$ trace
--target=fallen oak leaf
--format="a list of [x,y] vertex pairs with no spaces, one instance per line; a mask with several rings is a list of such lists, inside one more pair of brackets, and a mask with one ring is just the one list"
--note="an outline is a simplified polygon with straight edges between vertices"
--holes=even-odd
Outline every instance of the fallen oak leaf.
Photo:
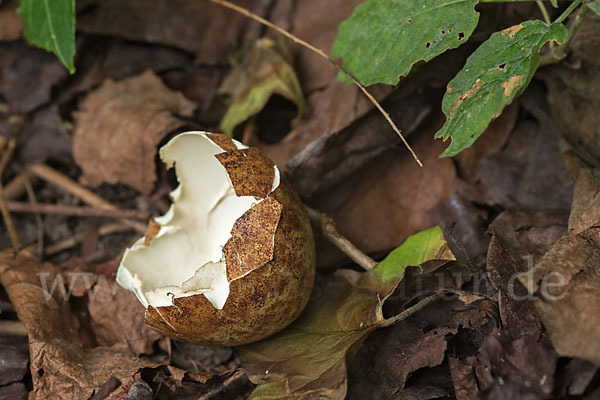
[[55,399],[76,399],[89,398],[113,376],[121,382],[121,386],[109,398],[116,399],[120,391],[125,390],[133,383],[135,374],[142,368],[158,366],[155,363],[135,357],[126,356],[105,347],[84,348],[78,338],[78,321],[70,310],[68,301],[54,285],[61,285],[57,268],[49,263],[41,263],[25,250],[15,255],[12,251],[5,250],[0,255],[0,280],[16,310],[18,318],[26,327],[28,331],[31,362],[30,369],[33,382],[32,398]]
[[329,279],[318,282],[308,306],[298,320],[285,330],[271,338],[253,344],[240,347],[241,362],[251,381],[259,385],[249,399],[270,399],[274,398],[297,399],[308,398],[343,399],[347,391],[346,374],[346,357],[375,329],[395,323],[403,314],[385,320],[382,307],[386,299],[390,297],[405,275],[406,268],[411,265],[417,266],[428,260],[438,257],[446,251],[446,245],[441,228],[435,227],[411,236],[372,270],[362,273],[351,270],[339,270]]

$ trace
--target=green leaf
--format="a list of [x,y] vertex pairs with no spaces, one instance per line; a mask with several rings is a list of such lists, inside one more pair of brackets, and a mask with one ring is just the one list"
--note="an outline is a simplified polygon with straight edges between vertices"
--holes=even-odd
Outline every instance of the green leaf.
[[[249,399],[303,399],[308,398],[343,399],[346,392],[346,356],[366,338],[368,334],[379,327],[384,321],[382,309],[383,304],[406,275],[411,282],[419,280],[419,284],[406,282],[409,299],[428,291],[440,289],[439,278],[427,280],[423,275],[443,268],[448,270],[445,281],[455,286],[462,284],[470,274],[466,268],[454,262],[442,262],[430,268],[415,267],[413,272],[411,265],[418,265],[440,254],[441,249],[446,248],[441,229],[436,227],[411,236],[371,271],[361,273],[351,270],[338,270],[331,278],[319,280],[307,307],[297,321],[280,333],[260,342],[240,347],[242,366],[247,372],[251,381],[258,384]],[[456,275],[461,277],[455,282]]]
[[61,62],[71,73],[75,72],[73,60],[75,52],[75,0],[21,0],[21,4],[18,11],[23,20],[24,28],[24,34],[28,41],[42,48],[55,54]]
[[236,126],[262,110],[273,94],[278,94],[294,102],[298,109],[298,117],[303,113],[305,104],[303,94],[297,77],[291,65],[292,55],[281,38],[270,38],[266,37],[249,43],[239,56],[239,60],[232,60],[233,67],[219,89],[219,93],[231,95],[232,104],[220,123],[220,129],[231,137]]
[[545,43],[552,40],[561,43],[567,39],[568,31],[562,24],[547,24],[539,20],[525,22],[495,33],[474,52],[470,56],[462,70],[449,83],[442,104],[443,111],[446,116],[445,125],[436,133],[435,138],[452,138],[451,144],[441,156],[453,156],[472,145],[493,119],[497,117],[507,105],[527,87],[539,64],[539,51]]
[[600,15],[600,0],[594,0],[594,1],[587,3],[587,7],[588,7],[597,14]]
[[551,4],[554,8],[558,8],[558,0],[550,0]]
[[[479,0],[367,0],[356,7],[352,16],[341,24],[332,49],[332,58],[343,57],[343,67],[366,86],[376,83],[397,84],[400,77],[406,76],[418,61],[428,61],[449,49],[455,48],[466,42],[477,25],[480,14],[473,9]],[[340,73],[339,80],[349,82],[348,78]]]

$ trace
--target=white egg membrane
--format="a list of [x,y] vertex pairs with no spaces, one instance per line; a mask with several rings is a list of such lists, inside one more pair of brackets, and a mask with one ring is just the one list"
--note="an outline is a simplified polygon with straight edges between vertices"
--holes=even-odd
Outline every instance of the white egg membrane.
[[[144,245],[144,237],[140,238],[125,252],[118,270],[116,280],[123,288],[133,291],[144,306],[160,307],[173,305],[173,298],[202,294],[218,309],[223,309],[229,294],[229,285],[222,249],[231,236],[231,231],[235,221],[253,206],[264,199],[252,196],[237,196],[227,171],[214,155],[225,151],[206,136],[204,132],[187,132],[178,135],[161,148],[160,157],[170,169],[174,164],[179,186],[171,192],[172,204],[167,213],[154,219],[162,227],[148,246]],[[272,191],[279,186],[279,171],[274,165],[275,173]],[[247,147],[234,141],[239,150]]]

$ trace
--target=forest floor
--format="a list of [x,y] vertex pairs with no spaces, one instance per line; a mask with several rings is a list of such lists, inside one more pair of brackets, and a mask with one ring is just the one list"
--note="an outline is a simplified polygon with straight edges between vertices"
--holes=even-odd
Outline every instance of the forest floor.
[[[561,63],[541,68],[524,94],[507,107],[472,147],[453,158],[439,158],[448,144],[432,138],[445,121],[440,105],[449,80],[460,70],[469,54],[492,33],[528,19],[541,17],[535,3],[484,5],[477,30],[466,44],[420,66],[396,87],[376,85],[369,88],[401,129],[425,166],[419,167],[385,120],[356,86],[337,82],[336,68],[305,48],[286,41],[304,97],[305,111],[299,118],[297,104],[274,94],[261,112],[235,128],[233,137],[271,157],[306,204],[332,218],[340,234],[377,262],[415,233],[440,225],[455,262],[430,266],[431,277],[446,268],[468,267],[469,279],[439,283],[422,277],[412,295],[396,291],[383,306],[384,317],[394,316],[435,292],[440,297],[394,325],[363,330],[343,348],[302,348],[293,356],[267,343],[262,350],[273,366],[272,376],[288,385],[288,398],[365,399],[600,399],[600,390],[600,146],[600,61],[600,19],[590,13],[571,44],[571,54]],[[144,233],[149,219],[167,212],[176,178],[158,158],[158,148],[180,131],[195,130],[217,132],[233,96],[246,92],[259,78],[282,66],[259,58],[237,67],[234,83],[219,91],[224,78],[233,74],[229,62],[245,55],[260,36],[277,34],[223,7],[198,0],[154,1],[78,0],[76,73],[70,75],[54,56],[25,42],[15,0],[0,3],[0,177],[5,205],[15,229],[0,230],[0,399],[183,399],[246,399],[256,388],[258,364],[244,365],[238,348],[196,346],[164,337],[144,324],[144,307],[114,280],[123,251]],[[236,2],[329,53],[339,25],[361,0],[240,0]],[[339,270],[362,270],[316,230],[317,282],[312,297],[327,298],[328,286],[342,275]],[[282,392],[270,395],[254,393],[255,398],[281,398]],[[324,369],[322,360],[337,360]]]

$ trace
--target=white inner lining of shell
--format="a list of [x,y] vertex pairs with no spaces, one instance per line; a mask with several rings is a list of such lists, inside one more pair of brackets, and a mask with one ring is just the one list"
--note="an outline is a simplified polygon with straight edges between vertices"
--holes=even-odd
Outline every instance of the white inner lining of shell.
[[[214,156],[225,151],[201,132],[188,132],[178,135],[160,149],[161,158],[169,168],[174,165],[179,184],[171,193],[172,203],[170,208],[164,215],[154,219],[162,227],[147,247],[143,237],[138,239],[124,254],[115,279],[123,287],[134,292],[143,305],[156,307],[173,305],[173,298],[189,296],[201,293],[218,309],[222,309],[229,295],[229,286],[222,249],[231,236],[231,230],[236,220],[252,207],[264,199],[251,196],[237,196],[227,171]],[[279,169],[274,165],[275,173],[272,191],[280,185]],[[234,141],[239,150],[247,147]]]

